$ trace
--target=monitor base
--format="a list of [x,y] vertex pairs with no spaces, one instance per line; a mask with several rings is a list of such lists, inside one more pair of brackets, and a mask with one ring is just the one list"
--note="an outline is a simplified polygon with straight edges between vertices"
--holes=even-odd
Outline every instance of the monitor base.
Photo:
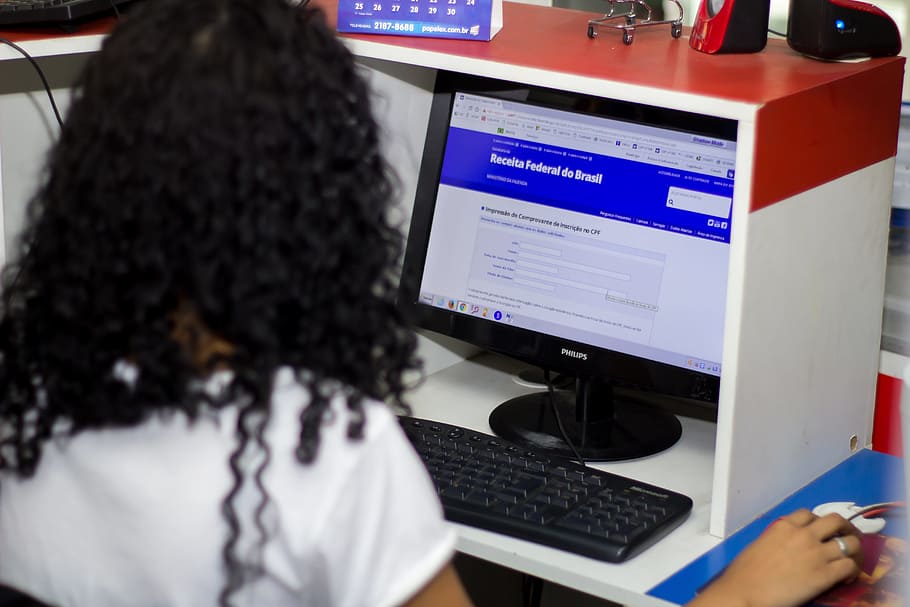
[[[681,424],[673,413],[639,403],[613,399],[611,394],[605,397],[612,402],[612,413],[609,402],[584,404],[574,391],[557,390],[552,393],[563,427],[583,459],[590,461],[616,461],[644,457],[666,450],[678,441],[682,432]],[[513,398],[497,406],[490,415],[489,422],[494,434],[528,448],[565,458],[575,459],[575,455],[565,442],[553,413],[548,392],[540,392]],[[589,410],[601,411],[600,419],[592,420],[584,413]],[[587,423],[580,422],[579,418],[588,419]]]
[[[513,381],[518,384],[527,387],[543,390],[547,388],[547,374],[544,370],[537,367],[527,367],[520,370],[513,375]],[[575,378],[569,375],[559,374],[554,374],[551,380],[551,382],[555,389],[570,389],[575,382]]]

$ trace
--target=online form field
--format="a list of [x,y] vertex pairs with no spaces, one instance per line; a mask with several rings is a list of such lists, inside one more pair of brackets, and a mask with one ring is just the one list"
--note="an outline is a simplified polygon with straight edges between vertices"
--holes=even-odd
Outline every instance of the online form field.
[[520,270],[516,270],[514,279],[516,283],[548,291],[555,291],[555,285],[565,286],[595,294],[602,296],[613,296],[611,290],[603,287],[587,284],[583,282],[568,280],[555,277],[542,277],[539,275]]
[[571,240],[561,236],[529,236],[520,229],[480,224],[476,236],[476,253],[472,259],[468,288],[484,292],[490,298],[520,303],[526,315],[530,309],[539,309],[541,314],[556,314],[551,307],[555,306],[570,318],[563,318],[563,322],[575,322],[587,317],[604,318],[606,314],[613,318],[634,314],[639,321],[643,313],[653,314],[657,309],[665,260],[661,253],[604,240]]
[[551,256],[557,257],[562,255],[561,249],[548,247],[543,246],[526,242],[519,242],[518,245],[520,249],[536,252]]
[[[547,269],[541,271],[553,273],[557,272],[560,267],[571,269],[625,281],[631,280],[631,275],[627,273],[618,272],[562,259],[557,259],[524,251],[525,247],[524,244],[520,244],[520,256],[517,264],[520,268],[526,260],[530,261],[543,262]],[[557,254],[561,255],[561,251],[557,250]]]
[[666,206],[670,208],[723,218],[729,218],[732,198],[709,194],[676,187],[670,187],[667,194]]

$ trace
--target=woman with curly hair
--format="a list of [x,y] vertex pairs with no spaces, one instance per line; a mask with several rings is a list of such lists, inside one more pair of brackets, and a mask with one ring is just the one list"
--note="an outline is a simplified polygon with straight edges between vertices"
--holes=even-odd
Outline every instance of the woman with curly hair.
[[[404,408],[405,373],[419,370],[414,337],[394,304],[402,236],[389,220],[394,184],[381,156],[367,87],[352,58],[316,10],[277,0],[157,0],[139,4],[87,64],[40,188],[32,201],[16,264],[5,268],[0,326],[0,581],[54,605],[90,607],[357,605],[465,606],[469,601],[450,564],[455,544],[428,477],[388,408]],[[778,568],[733,567],[699,604],[733,606],[748,592],[774,586],[779,607],[797,603],[792,580],[831,584],[849,574],[850,565],[831,572],[819,538],[842,531],[838,522],[806,515],[775,526],[774,539],[753,546],[751,563],[765,563],[773,552]],[[769,584],[755,573],[787,572],[788,584]]]
[[403,372],[418,368],[414,339],[394,305],[401,234],[388,220],[394,186],[381,155],[368,90],[352,58],[316,10],[275,0],[158,0],[139,5],[117,27],[82,75],[42,186],[31,204],[19,261],[5,271],[0,346],[0,580],[53,604],[90,606],[317,605],[393,605],[415,596],[430,582],[460,588],[447,566],[455,545],[425,473],[383,401],[402,407]]

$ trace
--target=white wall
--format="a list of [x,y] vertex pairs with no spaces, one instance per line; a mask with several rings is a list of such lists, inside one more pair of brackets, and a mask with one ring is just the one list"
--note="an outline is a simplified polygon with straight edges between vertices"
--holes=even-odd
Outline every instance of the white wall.
[[[414,125],[427,125],[435,76],[435,70],[360,57],[359,62],[367,71],[374,95],[374,111],[382,128],[382,142],[385,155],[398,177],[400,184],[399,196],[402,227],[407,228],[415,194],[419,169],[423,150],[425,129]],[[426,373],[430,374],[456,363],[480,351],[462,342],[430,334],[420,334],[419,339],[419,354],[424,360]]]
[[[0,61],[0,139],[3,143],[3,155],[0,159],[0,200],[2,204],[2,242],[0,246],[0,263],[13,254],[16,238],[22,227],[25,207],[39,180],[47,151],[58,135],[58,127],[50,103],[34,68],[24,59]],[[69,89],[85,62],[87,55],[73,55],[38,59],[39,63],[49,82],[59,109],[64,114],[69,102]]]

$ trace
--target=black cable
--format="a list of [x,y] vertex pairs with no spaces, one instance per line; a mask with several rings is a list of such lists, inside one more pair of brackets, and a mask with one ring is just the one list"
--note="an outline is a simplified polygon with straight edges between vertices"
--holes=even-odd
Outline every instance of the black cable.
[[[63,121],[51,89],[43,71],[35,59],[30,54],[17,44],[5,38],[0,37],[0,43],[5,44],[9,46],[21,54],[33,67],[41,80],[59,126],[62,128]],[[120,21],[121,15],[115,0],[108,0],[117,20]]]
[[38,74],[41,80],[49,100],[58,124],[62,129],[63,122],[50,87],[43,71],[33,57],[21,47],[7,39],[0,37],[0,42],[9,46],[23,55],[31,64]]
[[523,603],[525,607],[540,607],[543,593],[543,579],[527,574],[523,574],[522,583]]
[[588,466],[586,462],[570,439],[561,420],[555,400],[553,383],[551,381],[549,369],[544,369],[544,377],[548,392],[549,402],[558,427],[564,441],[569,447],[575,456],[576,460],[583,466]]
[[784,38],[788,37],[786,33],[782,33],[775,30],[769,28],[768,31],[770,33]]

